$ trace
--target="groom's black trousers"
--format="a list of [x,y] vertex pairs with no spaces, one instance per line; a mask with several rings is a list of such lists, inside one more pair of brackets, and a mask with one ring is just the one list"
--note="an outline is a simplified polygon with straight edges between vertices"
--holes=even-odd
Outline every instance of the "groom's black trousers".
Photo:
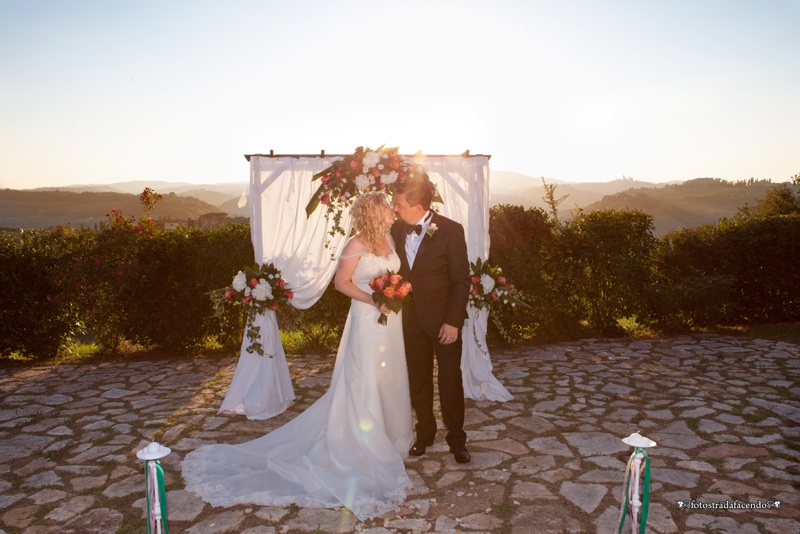
[[438,385],[443,421],[447,430],[446,441],[451,447],[460,448],[464,446],[466,441],[466,434],[463,429],[465,404],[461,368],[462,339],[460,330],[456,341],[447,345],[440,344],[437,338],[431,338],[421,326],[414,305],[410,304],[404,307],[404,343],[408,368],[411,402],[417,418],[416,431],[416,440],[433,442],[437,430],[437,426],[433,410],[434,390],[433,374],[435,357],[438,370]]

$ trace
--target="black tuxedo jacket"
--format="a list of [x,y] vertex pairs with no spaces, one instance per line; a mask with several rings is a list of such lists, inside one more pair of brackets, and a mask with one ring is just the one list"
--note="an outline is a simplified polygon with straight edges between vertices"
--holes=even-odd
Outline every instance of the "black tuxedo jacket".
[[468,257],[464,231],[461,224],[433,212],[432,225],[436,224],[437,230],[431,235],[424,235],[413,264],[413,269],[409,267],[405,249],[408,224],[400,220],[396,221],[391,230],[401,262],[400,274],[412,283],[413,305],[404,310],[404,317],[409,312],[416,313],[423,328],[430,337],[436,338],[442,325],[446,323],[460,330],[467,316],[468,297],[471,286]]

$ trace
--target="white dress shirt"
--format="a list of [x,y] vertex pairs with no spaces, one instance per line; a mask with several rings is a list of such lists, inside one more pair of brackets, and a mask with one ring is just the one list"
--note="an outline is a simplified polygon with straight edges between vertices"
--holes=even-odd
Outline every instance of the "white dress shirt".
[[405,249],[408,262],[409,268],[413,268],[414,261],[416,257],[419,247],[425,235],[432,218],[432,211],[427,211],[417,224],[421,225],[422,229],[419,235],[415,232],[412,232],[406,235],[406,240]]

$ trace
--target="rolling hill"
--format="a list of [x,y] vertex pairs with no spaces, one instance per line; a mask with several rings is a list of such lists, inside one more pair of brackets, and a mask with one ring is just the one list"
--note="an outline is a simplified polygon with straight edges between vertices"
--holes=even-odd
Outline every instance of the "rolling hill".
[[[120,210],[126,216],[141,216],[142,208],[137,195],[117,192],[82,192],[51,190],[38,191],[34,190],[17,190],[5,189],[0,191],[0,227],[7,227],[28,229],[39,228],[48,228],[59,224],[64,225],[92,227],[106,220],[106,214],[113,208]],[[156,205],[151,214],[154,219],[180,220],[195,219],[204,214],[221,211],[218,207],[193,197],[183,197],[173,193],[163,195],[163,200]]]
[[593,211],[609,209],[638,209],[653,216],[655,227],[654,235],[660,235],[678,228],[692,228],[718,221],[735,215],[739,208],[747,204],[754,204],[777,184],[767,180],[755,180],[748,182],[731,182],[713,178],[700,178],[677,184],[671,184],[656,188],[636,188],[605,196],[600,200],[585,206],[584,211]]
[[[249,184],[245,182],[206,184],[135,181],[93,186],[86,185],[30,190],[0,190],[0,227],[44,228],[59,224],[92,226],[104,220],[109,208],[119,208],[126,215],[139,215],[142,211],[136,195],[146,187],[152,187],[164,197],[151,214],[156,219],[184,220],[212,212],[225,212],[232,216],[249,217],[249,206],[238,206],[241,195],[248,192]],[[559,206],[559,217],[567,220],[575,210],[630,209],[636,208],[653,215],[656,236],[679,227],[691,228],[732,216],[745,204],[754,204],[775,184],[768,180],[752,180],[745,182],[731,182],[713,178],[703,178],[666,184],[657,184],[625,178],[608,182],[574,183],[545,178],[547,185],[556,185],[555,198],[567,197]],[[543,179],[506,171],[492,171],[490,177],[490,205],[508,204],[547,209]]]

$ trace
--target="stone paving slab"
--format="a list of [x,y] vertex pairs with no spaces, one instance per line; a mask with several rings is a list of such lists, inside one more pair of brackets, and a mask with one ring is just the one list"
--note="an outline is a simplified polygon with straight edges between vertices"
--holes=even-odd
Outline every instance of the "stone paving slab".
[[406,465],[415,487],[405,504],[387,515],[362,524],[346,510],[245,506],[215,509],[184,489],[179,463],[186,453],[205,443],[238,443],[259,437],[290,420],[323,394],[333,369],[333,357],[289,356],[297,400],[286,413],[267,421],[249,421],[240,416],[220,416],[216,413],[235,369],[235,359],[114,363],[0,370],[0,534],[137,533],[145,531],[143,464],[134,454],[154,439],[173,450],[164,460],[170,533],[290,534],[312,532],[406,533],[419,532],[510,533],[617,532],[625,466],[633,450],[620,440],[637,430],[659,444],[649,451],[653,471],[647,533],[800,533],[800,347],[787,343],[712,335],[697,335],[647,340],[585,340],[494,353],[495,374],[515,397],[506,403],[467,400],[466,426],[473,463],[456,465],[442,438],[421,458],[410,458]]

